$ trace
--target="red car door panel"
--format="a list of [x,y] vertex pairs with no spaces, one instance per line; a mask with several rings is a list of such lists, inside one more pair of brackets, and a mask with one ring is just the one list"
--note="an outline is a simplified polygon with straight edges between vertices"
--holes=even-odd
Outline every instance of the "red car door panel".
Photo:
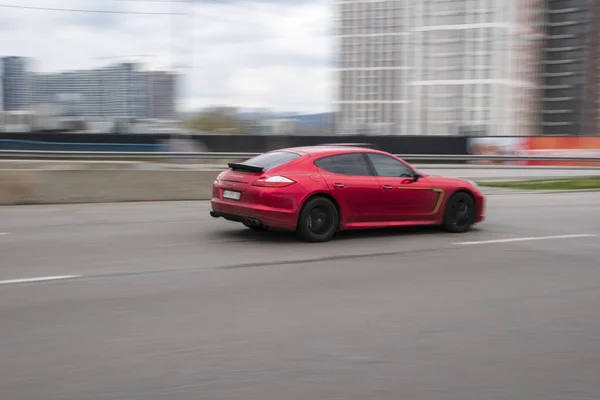
[[427,178],[422,178],[416,181],[411,178],[400,178],[378,177],[382,191],[382,213],[386,215],[390,220],[401,221],[410,221],[427,220],[432,219],[441,193],[438,189],[432,187]]
[[314,162],[327,184],[331,194],[339,204],[341,209],[341,223],[349,223],[373,222],[378,220],[381,206],[381,195],[380,183],[373,175],[363,155],[359,153],[351,153],[325,157]]
[[415,173],[412,168],[396,158],[384,154],[370,153],[366,156],[380,184],[382,194],[381,207],[381,216],[383,220],[394,221],[408,221],[429,220],[433,218],[434,212],[441,193],[435,188],[431,186],[431,182],[426,178],[415,179]]
[[352,223],[353,222],[372,222],[377,221],[380,210],[381,198],[381,192],[380,185],[377,179],[373,177],[354,177],[332,174],[322,174],[330,188],[330,192],[340,206],[342,213],[342,222]]

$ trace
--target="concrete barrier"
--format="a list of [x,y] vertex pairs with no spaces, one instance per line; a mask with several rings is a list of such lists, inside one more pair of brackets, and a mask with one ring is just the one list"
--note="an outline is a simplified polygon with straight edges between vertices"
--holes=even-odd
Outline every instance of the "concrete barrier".
[[0,170],[0,205],[93,203],[108,202],[162,201],[185,200],[206,200],[211,198],[212,183],[220,171],[188,170],[109,170]]
[[0,205],[26,204],[27,200],[30,199],[35,198],[35,191],[39,183],[39,176],[28,171],[21,170],[19,171],[0,171]]
[[[9,164],[0,165],[0,205],[92,203],[109,202],[163,201],[206,200],[211,199],[212,183],[218,174],[227,167],[217,165],[213,167],[188,165],[170,165],[147,163],[54,162],[48,161],[35,164],[23,163],[14,163],[10,169]],[[503,180],[553,178],[583,176],[598,176],[598,169],[551,169],[523,168],[519,169],[497,168],[481,168],[441,169],[433,167],[421,169],[429,174],[460,177],[475,180]]]

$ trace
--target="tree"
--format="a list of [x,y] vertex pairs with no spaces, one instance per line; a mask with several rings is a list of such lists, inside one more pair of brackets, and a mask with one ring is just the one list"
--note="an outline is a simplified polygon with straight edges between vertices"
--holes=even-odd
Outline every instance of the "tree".
[[238,132],[242,130],[243,126],[243,122],[234,108],[228,107],[210,107],[200,112],[186,124],[189,129],[197,131],[213,132],[228,131]]

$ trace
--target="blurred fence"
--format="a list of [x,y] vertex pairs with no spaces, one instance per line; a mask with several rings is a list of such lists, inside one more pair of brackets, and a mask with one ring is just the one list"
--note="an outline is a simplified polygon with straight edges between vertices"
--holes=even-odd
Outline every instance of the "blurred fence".
[[260,153],[280,148],[346,142],[372,143],[381,149],[400,156],[410,162],[453,163],[476,163],[483,164],[600,166],[600,137],[478,137],[444,136],[289,136],[222,135],[114,134],[57,134],[53,133],[9,134],[0,134],[0,158],[41,159],[96,159],[113,160],[142,159],[167,161],[172,160],[246,159]]
[[203,135],[134,134],[93,134],[45,133],[15,134],[5,133],[0,135],[0,150],[41,150],[64,151],[121,151],[138,152],[167,151],[173,141],[186,142],[193,148],[200,148],[206,151],[217,152],[245,152],[260,153],[278,148],[302,146],[339,142],[365,142],[372,143],[387,151],[395,153],[420,154],[467,154],[467,141],[465,137],[447,136],[426,137],[421,136],[346,136],[328,135],[324,136],[300,135],[295,136],[279,135],[229,135],[225,134]]
[[0,150],[31,151],[85,151],[108,152],[143,152],[160,151],[166,146],[156,143],[112,143],[90,142],[72,142],[58,141],[60,142],[16,139],[0,139]]

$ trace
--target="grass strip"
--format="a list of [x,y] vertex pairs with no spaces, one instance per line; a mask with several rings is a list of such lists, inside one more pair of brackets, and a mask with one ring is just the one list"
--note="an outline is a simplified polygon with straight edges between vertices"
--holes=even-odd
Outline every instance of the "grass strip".
[[501,188],[532,190],[572,190],[595,189],[600,189],[600,176],[596,177],[569,178],[553,179],[547,179],[520,181],[485,181],[477,182],[479,186]]

